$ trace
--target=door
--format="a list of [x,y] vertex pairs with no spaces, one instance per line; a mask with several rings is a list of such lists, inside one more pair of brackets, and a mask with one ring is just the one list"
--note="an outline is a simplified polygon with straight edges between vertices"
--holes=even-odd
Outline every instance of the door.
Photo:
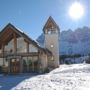
[[10,62],[10,71],[12,74],[16,74],[20,72],[20,60],[18,59],[11,59]]

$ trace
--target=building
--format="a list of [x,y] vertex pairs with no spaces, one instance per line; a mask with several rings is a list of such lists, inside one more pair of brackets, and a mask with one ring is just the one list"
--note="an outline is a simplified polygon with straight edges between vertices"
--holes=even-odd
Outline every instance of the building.
[[23,32],[17,29],[16,27],[9,23],[9,24],[5,26],[7,27],[3,27],[5,28],[0,32],[0,65],[3,69],[3,71],[9,73],[14,74],[26,72],[46,72],[44,71],[48,68],[53,68],[51,69],[58,67],[59,65],[59,35],[60,31],[59,33],[59,28],[55,22],[52,18],[51,16],[50,16],[45,25],[43,29],[43,30],[45,37],[45,43],[44,41],[45,46],[44,48],[40,47],[37,42],[33,40],[29,37]]

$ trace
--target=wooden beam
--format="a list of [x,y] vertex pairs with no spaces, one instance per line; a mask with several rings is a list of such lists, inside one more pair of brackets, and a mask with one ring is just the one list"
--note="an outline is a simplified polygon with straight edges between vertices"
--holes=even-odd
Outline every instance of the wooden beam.
[[27,49],[27,53],[29,53],[29,43],[27,43],[27,48],[26,46]]
[[12,35],[12,33],[9,33],[9,34],[3,37],[2,41],[4,41],[4,42],[8,40]]
[[2,52],[3,62],[3,66],[5,66],[4,55],[4,49],[5,47],[3,42],[2,45]]
[[0,39],[3,39],[4,38],[11,33],[12,33],[10,29],[6,30],[2,35],[1,33]]
[[26,44],[26,48],[28,54],[29,52],[29,43],[25,38],[24,40]]
[[14,41],[14,53],[18,52],[17,51],[17,40],[16,35],[17,34],[13,33]]
[[32,62],[32,70],[34,73],[34,62]]

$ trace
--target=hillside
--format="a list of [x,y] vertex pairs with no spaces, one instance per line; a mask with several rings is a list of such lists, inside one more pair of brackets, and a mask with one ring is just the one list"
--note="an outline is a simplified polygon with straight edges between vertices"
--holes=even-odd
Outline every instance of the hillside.
[[[84,55],[90,54],[90,28],[86,27],[82,27],[84,28],[77,28],[77,29],[73,31],[69,29],[69,30],[64,31],[60,32],[60,54],[83,54],[81,55],[85,54]],[[37,40],[42,47],[44,43],[44,36],[42,33],[37,39]]]

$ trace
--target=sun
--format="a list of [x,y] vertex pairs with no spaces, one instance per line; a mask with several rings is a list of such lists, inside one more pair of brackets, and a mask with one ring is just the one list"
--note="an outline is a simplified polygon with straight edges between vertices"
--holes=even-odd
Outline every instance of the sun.
[[84,14],[84,7],[81,3],[77,2],[75,2],[70,6],[69,11],[69,15],[71,18],[76,20],[81,18]]

